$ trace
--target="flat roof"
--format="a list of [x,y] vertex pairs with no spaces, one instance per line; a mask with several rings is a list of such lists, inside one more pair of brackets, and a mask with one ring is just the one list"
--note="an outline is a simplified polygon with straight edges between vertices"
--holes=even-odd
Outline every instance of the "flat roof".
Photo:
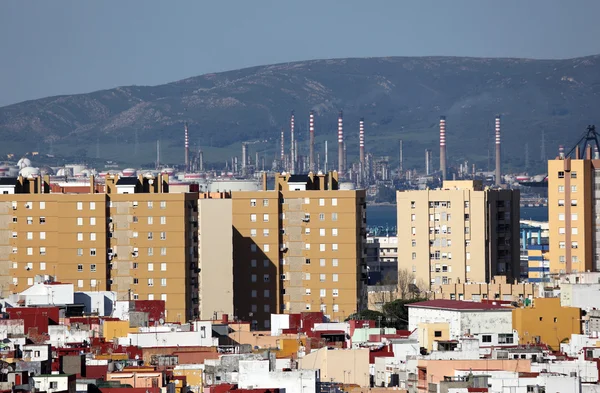
[[497,304],[489,303],[475,302],[444,299],[436,299],[438,300],[433,300],[414,303],[406,304],[407,307],[425,308],[454,310],[459,311],[493,311],[504,310],[509,311],[512,309]]

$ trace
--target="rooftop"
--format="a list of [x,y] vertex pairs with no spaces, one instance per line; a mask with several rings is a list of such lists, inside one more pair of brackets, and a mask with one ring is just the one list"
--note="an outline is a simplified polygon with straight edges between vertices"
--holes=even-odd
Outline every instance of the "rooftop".
[[16,186],[17,180],[17,178],[11,177],[0,177],[0,185],[5,186]]
[[486,303],[463,301],[457,300],[440,299],[436,300],[433,300],[407,304],[407,307],[427,308],[436,309],[442,309],[464,311],[477,311],[500,310],[509,310],[511,309],[494,303]]
[[288,180],[288,183],[306,183],[310,181],[310,179],[308,175],[306,174],[298,174],[296,175],[291,175]]
[[138,178],[136,177],[119,177],[119,178],[116,183],[117,186],[127,185],[131,186],[132,185],[134,186],[138,184]]

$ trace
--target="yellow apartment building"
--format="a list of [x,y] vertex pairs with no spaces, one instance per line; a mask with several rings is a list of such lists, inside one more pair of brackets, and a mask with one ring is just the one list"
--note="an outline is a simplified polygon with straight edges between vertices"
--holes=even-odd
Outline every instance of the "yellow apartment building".
[[600,255],[600,236],[597,236],[600,224],[599,216],[600,208],[600,159],[593,159],[591,146],[587,145],[583,152],[577,145],[572,158],[567,157],[562,153],[555,159],[548,161],[548,191],[550,274],[574,273],[598,270],[598,259]]
[[326,174],[291,175],[285,174],[276,176],[274,190],[267,190],[265,178],[262,192],[232,192],[233,211],[234,305],[236,315],[240,318],[250,320],[256,329],[268,328],[270,323],[270,313],[296,313],[310,311],[321,311],[331,320],[343,320],[352,313],[366,307],[366,265],[364,251],[366,239],[366,194],[364,190],[339,190],[337,172]]
[[49,178],[3,178],[0,182],[0,258],[1,286],[3,295],[19,292],[32,285],[35,276],[51,276],[57,281],[73,283],[77,291],[111,290],[116,292],[119,300],[164,300],[166,308],[165,320],[184,322],[198,315],[197,241],[198,223],[198,193],[168,194],[168,176],[162,174],[157,178],[108,176],[104,193],[98,193],[91,177],[89,192],[74,194],[50,193]]
[[433,190],[405,191],[397,191],[398,253],[398,270],[406,269],[415,275],[415,285],[434,286],[475,282],[479,283],[488,282],[495,276],[506,276],[511,280],[519,277],[520,264],[519,243],[519,209],[520,195],[518,190],[511,190],[484,188],[480,181],[444,181],[442,188]]

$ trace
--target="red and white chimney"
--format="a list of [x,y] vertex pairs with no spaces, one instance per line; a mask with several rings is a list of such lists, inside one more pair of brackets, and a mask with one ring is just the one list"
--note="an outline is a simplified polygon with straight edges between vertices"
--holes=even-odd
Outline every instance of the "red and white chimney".
[[313,171],[313,173],[316,169],[315,167],[314,154],[314,142],[315,144],[314,135],[314,111],[311,110],[309,116],[309,171]]
[[495,160],[495,185],[500,186],[502,182],[501,175],[501,145],[500,122],[500,115],[497,115],[495,119],[495,151],[496,155]]
[[446,151],[446,116],[440,116],[439,131],[440,143],[439,141],[440,149],[440,170],[442,173],[442,180],[447,180],[447,174]]
[[340,110],[338,118],[338,174],[340,178],[343,174],[345,169],[344,166],[344,151],[343,144],[344,146],[343,129],[343,112]]

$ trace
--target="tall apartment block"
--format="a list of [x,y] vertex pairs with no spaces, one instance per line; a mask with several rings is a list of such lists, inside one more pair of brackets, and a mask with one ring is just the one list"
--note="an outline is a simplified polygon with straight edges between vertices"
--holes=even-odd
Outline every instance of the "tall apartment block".
[[490,282],[494,276],[506,276],[510,280],[519,278],[520,261],[519,244],[519,213],[520,195],[518,190],[510,190],[483,188],[481,181],[444,181],[442,188],[433,190],[405,191],[397,191],[398,253],[398,269],[410,272],[415,275],[415,284],[424,286],[435,285]]
[[57,281],[74,283],[75,290],[85,291],[104,290],[116,291],[119,300],[164,300],[167,312],[164,320],[184,322],[198,316],[198,276],[197,272],[198,220],[198,193],[169,194],[168,189],[168,177],[160,175],[156,178],[107,176],[105,191],[99,193],[92,177],[88,192],[68,194],[51,193],[48,178],[0,178],[0,285],[3,295],[19,292],[32,285],[36,276],[53,276]]
[[548,196],[549,218],[550,274],[573,273],[591,271],[598,271],[600,254],[600,176],[600,160],[597,155],[593,156],[591,144],[581,149],[578,145],[574,150],[572,158],[567,156],[561,151],[560,155],[555,159],[548,161]]
[[322,311],[331,321],[342,320],[367,306],[366,280],[367,274],[364,246],[366,242],[366,194],[364,190],[341,190],[338,186],[337,172],[326,174],[291,175],[285,174],[276,176],[274,190],[267,190],[265,177],[263,191],[249,192],[232,192],[234,244],[234,303],[235,313],[240,319],[252,321],[254,328],[269,328],[270,313],[296,313],[310,311]]

